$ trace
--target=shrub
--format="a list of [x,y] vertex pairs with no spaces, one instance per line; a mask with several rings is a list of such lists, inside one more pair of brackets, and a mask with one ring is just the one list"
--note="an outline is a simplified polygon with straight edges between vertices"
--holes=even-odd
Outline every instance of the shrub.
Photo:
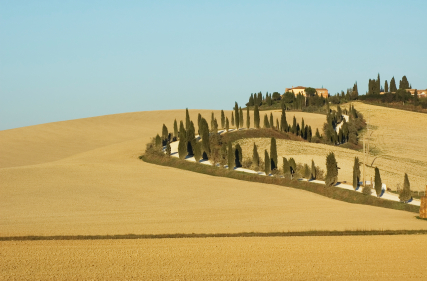
[[401,194],[400,192],[399,197],[400,201],[405,202],[406,202],[412,198],[410,188],[410,183],[408,177],[408,176],[405,172],[404,179],[403,188]]

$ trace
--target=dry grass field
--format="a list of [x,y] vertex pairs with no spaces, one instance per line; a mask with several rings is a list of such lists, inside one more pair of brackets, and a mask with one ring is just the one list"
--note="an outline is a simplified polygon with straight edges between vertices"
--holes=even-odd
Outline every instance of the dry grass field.
[[357,236],[335,237],[229,238],[211,238],[135,240],[40,241],[28,242],[0,242],[0,280],[6,280],[125,280],[311,280],[318,279],[351,280],[392,280],[425,279],[425,254],[427,250],[425,236],[419,235],[409,236]]
[[[185,119],[185,110],[174,110],[120,114],[45,124],[0,132],[0,236],[45,235],[76,235],[186,233],[218,233],[321,230],[388,229],[427,229],[427,222],[415,219],[413,213],[346,203],[296,189],[213,177],[181,170],[148,164],[138,159],[150,137],[160,132],[163,122],[171,131],[174,118]],[[419,277],[425,270],[420,270],[420,251],[425,251],[418,236],[368,237],[236,238],[75,241],[20,241],[0,242],[0,279],[146,279],[269,279],[355,278],[360,279],[370,276],[386,279],[403,276],[405,267],[405,277]],[[191,110],[191,119],[196,120],[198,111]],[[319,117],[308,114],[305,118],[310,125],[310,116],[315,119]],[[209,119],[210,111],[199,111]]]
[[[0,132],[3,166],[0,170],[0,236],[37,235],[77,235],[186,233],[208,233],[325,230],[384,229],[416,229],[427,228],[427,223],[414,219],[414,214],[386,209],[344,203],[299,190],[214,177],[145,163],[138,159],[150,137],[159,132],[163,123],[168,124],[170,129],[175,118],[184,119],[185,110],[121,114],[46,124]],[[192,110],[192,119],[196,120],[198,111]],[[202,111],[203,116],[210,116],[210,111]]]

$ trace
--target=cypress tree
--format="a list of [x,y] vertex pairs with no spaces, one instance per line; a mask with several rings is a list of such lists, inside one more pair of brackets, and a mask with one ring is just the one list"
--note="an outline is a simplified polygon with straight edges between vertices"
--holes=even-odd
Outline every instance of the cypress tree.
[[238,167],[242,167],[242,160],[243,158],[242,153],[242,149],[240,145],[238,144],[236,144],[235,149],[235,166]]
[[185,129],[188,130],[190,125],[190,118],[188,108],[186,108],[186,125]]
[[[178,152],[178,154],[180,159],[185,159],[185,158],[187,155],[187,147],[186,132],[183,126],[183,124],[181,129],[180,127],[179,137]],[[182,122],[180,123],[182,124]]]
[[254,106],[254,98],[252,93],[251,96],[250,95],[248,106]]
[[276,120],[276,125],[275,129],[278,130],[280,129],[279,121],[277,117]]
[[[304,132],[305,128],[304,118],[302,118],[301,128]],[[301,136],[305,139],[304,133],[302,133]]]
[[399,196],[400,201],[402,202],[406,202],[410,200],[412,198],[410,188],[410,183],[408,177],[408,176],[405,172],[404,178],[404,182],[402,191]]
[[238,104],[239,103],[235,102],[234,114],[235,122],[236,129],[238,129],[240,124],[239,117],[239,109]]
[[318,128],[316,128],[316,132],[315,136],[318,138],[321,138]]
[[184,137],[186,137],[186,133],[183,123],[182,119],[180,122],[179,132],[178,134],[180,139],[181,137],[181,132],[185,132]]
[[313,159],[312,158],[311,171],[311,175],[310,179],[315,180],[317,176],[315,164]]
[[310,125],[308,128],[308,134],[307,139],[310,143],[312,140],[312,129]]
[[269,121],[270,128],[274,128],[274,122],[273,115],[274,114],[270,113],[270,123]]
[[249,107],[245,108],[247,109],[247,113],[246,120],[247,118],[246,123],[247,129],[251,128],[250,127],[250,118]]
[[292,132],[293,134],[297,134],[297,125],[295,115],[293,118]]
[[264,170],[267,177],[270,173],[270,162],[271,164],[270,160],[269,155],[266,149],[265,152],[265,170]]
[[229,121],[227,116],[226,119],[226,127],[225,128],[228,133],[229,130]]
[[199,162],[201,160],[202,156],[201,148],[201,144],[200,142],[196,142],[194,146],[194,157],[196,162]]
[[198,113],[198,131],[199,137],[201,134],[201,119],[202,117],[200,113]]
[[294,159],[292,158],[290,158],[289,161],[290,170],[291,174],[291,178],[292,180],[294,173],[295,175],[296,169],[296,163]]
[[266,113],[264,116],[264,128],[270,128],[270,127],[269,123],[268,118]]
[[378,197],[380,197],[382,190],[382,181],[380,175],[379,169],[376,166],[375,171],[375,178],[374,180],[375,184],[375,188],[377,196]]
[[201,131],[202,145],[201,149],[202,151],[203,159],[205,159],[207,160],[210,154],[210,150],[209,133],[209,127],[207,122],[202,116],[201,123]]
[[361,171],[360,170],[360,163],[358,157],[355,157],[354,161],[353,172],[353,187],[356,191],[358,189],[359,185]]
[[281,118],[280,129],[282,131],[287,131],[288,124],[287,123],[286,117],[286,113],[284,108],[282,108]]
[[287,159],[288,158],[283,157],[283,173],[284,177],[286,177],[291,174],[291,168],[289,163]]
[[211,112],[211,125],[210,126],[213,131],[214,125],[214,121],[215,119],[214,112]]
[[228,155],[228,168],[229,170],[233,170],[234,169],[235,155],[233,151],[232,145],[231,142],[228,142],[228,151],[227,149]]
[[410,86],[406,76],[403,76],[402,79],[399,84],[399,89],[410,89]]
[[254,127],[257,129],[261,128],[260,127],[260,118],[258,106],[256,103],[254,110]]
[[277,149],[276,140],[273,136],[271,139],[270,151],[271,165],[271,170],[276,170],[278,167],[278,162]]
[[388,92],[388,84],[387,80],[385,80],[384,91],[384,92]]
[[165,124],[163,124],[162,131],[162,140],[166,142],[168,139],[168,134],[169,136],[168,130]]
[[192,155],[194,154],[193,147],[196,141],[195,136],[195,130],[194,125],[192,121],[190,121],[190,123],[189,127],[187,131],[187,138],[186,136],[187,143],[187,151],[188,155]]
[[223,110],[221,110],[221,128],[223,128],[224,130],[225,126],[225,115]]
[[243,112],[241,106],[239,109],[239,127],[242,128],[244,127],[244,125]]
[[259,155],[257,151],[257,147],[254,141],[253,154],[252,161],[254,166],[257,167],[259,167]]
[[232,112],[231,121],[231,125],[233,128],[235,124],[234,113],[234,112]]
[[338,168],[334,153],[332,152],[331,152],[327,155],[326,162],[326,166],[327,170],[325,180],[325,184],[328,188],[328,186],[332,186],[336,184],[338,180]]
[[390,82],[390,92],[396,92],[397,90],[396,84],[394,76],[393,76]]
[[304,177],[308,180],[310,180],[311,172],[309,166],[306,164],[304,164]]
[[174,138],[176,138],[177,140],[178,136],[178,128],[176,118],[174,121]]
[[156,147],[160,148],[162,145],[162,141],[160,136],[159,135],[158,133],[155,138],[155,143]]

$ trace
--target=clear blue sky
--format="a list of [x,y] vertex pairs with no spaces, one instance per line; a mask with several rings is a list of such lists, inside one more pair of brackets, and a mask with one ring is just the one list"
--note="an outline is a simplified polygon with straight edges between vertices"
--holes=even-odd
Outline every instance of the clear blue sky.
[[298,85],[328,88],[332,94],[350,87],[357,80],[361,94],[366,92],[369,78],[375,78],[380,72],[382,83],[394,76],[398,82],[404,74],[414,88],[427,88],[427,1],[400,1],[134,1],[0,1],[0,130],[49,122],[124,112],[184,108],[231,109],[235,101],[244,104],[252,92],[284,92],[285,88]]

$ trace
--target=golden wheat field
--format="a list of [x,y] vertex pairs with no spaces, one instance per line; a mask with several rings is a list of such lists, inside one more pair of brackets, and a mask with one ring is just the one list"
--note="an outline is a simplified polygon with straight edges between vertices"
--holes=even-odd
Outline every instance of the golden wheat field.
[[[160,132],[163,122],[172,130],[173,119],[185,119],[185,110],[171,110],[120,114],[66,121],[0,131],[0,236],[47,235],[159,234],[176,233],[220,233],[321,230],[390,229],[427,229],[427,222],[415,219],[413,213],[346,203],[296,189],[209,176],[145,163],[138,159],[150,138]],[[424,236],[369,236],[365,237],[200,238],[140,240],[22,241],[0,242],[0,279],[12,280],[33,279],[142,279],[146,280],[183,279],[265,279],[364,278],[368,276],[385,279],[405,277],[421,277],[424,270],[419,262],[426,252],[421,243]],[[321,127],[325,115],[299,113],[311,127]],[[210,121],[210,110],[190,110],[192,120],[197,120],[198,111]],[[293,113],[286,117],[291,120]]]
[[30,242],[0,242],[0,280],[11,280],[35,279],[40,280],[216,280],[309,280],[318,279],[351,280],[392,280],[425,279],[425,254],[427,250],[424,236],[418,235],[410,236],[371,236],[319,237],[209,238],[137,240],[38,241]]
[[[185,119],[185,110],[120,114],[45,124],[0,132],[2,164],[0,171],[1,188],[0,205],[0,236],[35,235],[99,235],[110,234],[207,233],[264,231],[342,230],[351,229],[416,229],[427,228],[427,223],[414,219],[414,214],[386,209],[345,203],[295,189],[209,176],[145,163],[138,159],[150,137],[159,132],[163,123],[169,124],[170,129],[175,118]],[[191,110],[191,119],[196,120],[198,111]],[[210,111],[202,111],[202,116],[210,116]]]

